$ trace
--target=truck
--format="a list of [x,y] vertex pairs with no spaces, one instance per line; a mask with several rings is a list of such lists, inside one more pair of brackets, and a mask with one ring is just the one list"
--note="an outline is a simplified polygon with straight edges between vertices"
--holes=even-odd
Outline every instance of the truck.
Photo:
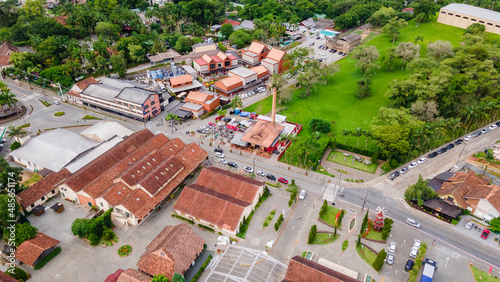
[[436,262],[430,259],[425,259],[424,267],[423,272],[421,277],[420,282],[431,282],[433,278],[434,273],[437,268],[436,266],[437,264]]

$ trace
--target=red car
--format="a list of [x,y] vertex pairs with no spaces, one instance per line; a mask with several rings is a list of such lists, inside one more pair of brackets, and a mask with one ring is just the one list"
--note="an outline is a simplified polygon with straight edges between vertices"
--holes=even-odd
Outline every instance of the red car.
[[209,122],[208,125],[211,126],[215,126],[216,124],[212,122]]
[[488,236],[490,232],[488,229],[484,229],[481,235],[481,238],[486,239],[487,239]]
[[279,182],[284,184],[288,184],[288,180],[287,180],[284,178],[283,177],[279,177],[278,180]]

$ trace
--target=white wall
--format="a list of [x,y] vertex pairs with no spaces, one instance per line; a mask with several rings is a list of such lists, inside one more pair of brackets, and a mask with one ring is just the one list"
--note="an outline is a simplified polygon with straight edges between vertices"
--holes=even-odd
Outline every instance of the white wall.
[[77,193],[76,193],[72,190],[65,184],[59,186],[59,189],[61,193],[62,197],[68,199],[72,201],[77,201],[75,202],[79,203],[78,197]]
[[500,212],[494,208],[494,207],[490,202],[485,199],[480,199],[475,211],[474,215],[475,215],[482,218],[488,215],[493,218],[499,217],[500,216]]

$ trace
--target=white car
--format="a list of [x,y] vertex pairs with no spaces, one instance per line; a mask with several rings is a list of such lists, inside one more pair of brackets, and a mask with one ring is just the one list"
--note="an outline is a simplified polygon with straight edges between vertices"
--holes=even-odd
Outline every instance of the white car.
[[388,249],[389,252],[394,253],[396,252],[396,243],[392,242],[390,242],[390,245]]
[[222,165],[227,165],[227,161],[224,159],[219,159],[219,163],[224,164]]
[[218,152],[214,154],[216,155],[215,156],[219,158],[224,158],[225,157],[223,153]]
[[464,138],[465,141],[469,141],[473,139],[473,136],[471,135],[468,136]]
[[472,221],[467,221],[467,222],[464,227],[466,228],[464,229],[470,230],[471,229],[473,224]]
[[496,129],[498,126],[496,124],[492,124],[489,128],[491,130]]
[[386,261],[387,264],[392,265],[394,263],[395,255],[393,253],[389,253],[387,256]]
[[409,257],[415,259],[418,253],[418,249],[413,247],[414,248],[411,248],[410,252]]
[[306,195],[306,190],[302,190],[299,195],[299,199],[304,200]]
[[411,163],[408,167],[411,169],[416,167],[417,165],[418,167],[418,163],[416,162],[412,162],[414,163]]
[[422,158],[417,161],[418,164],[422,164],[426,162],[428,160],[426,158]]
[[420,224],[416,221],[410,218],[407,218],[405,222],[409,225],[417,228],[420,228]]
[[257,173],[255,173],[259,176],[264,177],[266,174],[262,171],[257,171]]
[[421,245],[421,241],[416,239],[415,239],[414,243],[413,248],[419,249]]
[[253,173],[254,170],[250,167],[249,166],[245,166],[244,169],[245,171],[249,173]]
[[60,101],[56,100],[54,100],[53,103],[55,105],[59,105],[60,103]]

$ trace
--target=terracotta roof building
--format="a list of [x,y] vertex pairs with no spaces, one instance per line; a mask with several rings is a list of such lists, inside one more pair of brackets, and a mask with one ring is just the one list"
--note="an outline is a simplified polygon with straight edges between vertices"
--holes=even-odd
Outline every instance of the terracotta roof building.
[[281,73],[284,69],[283,68],[285,52],[275,48],[273,48],[269,53],[266,58],[262,60],[262,65],[268,70],[270,75],[277,73]]
[[197,105],[201,105],[203,108],[205,113],[208,113],[213,111],[220,105],[220,101],[219,97],[218,97],[213,94],[201,92],[197,92],[193,91],[188,94],[189,95],[185,98],[185,102],[190,103]]
[[233,55],[234,54],[228,53],[225,54],[219,51],[215,56],[209,56],[208,54],[204,54],[201,58],[196,59],[193,61],[193,65],[194,69],[198,72],[198,74],[202,76],[214,74],[225,74],[227,70],[229,70],[238,67],[238,58]]
[[31,266],[35,266],[38,262],[52,252],[60,242],[42,233],[38,233],[35,238],[33,238],[22,243],[17,249],[15,253],[16,259],[23,263]]
[[64,94],[67,100],[68,99],[70,102],[75,103],[82,104],[80,92],[81,94],[83,91],[88,85],[93,84],[98,84],[99,82],[92,77],[88,78],[80,81],[74,84],[70,90]]
[[271,48],[266,45],[263,44],[256,41],[255,41],[251,43],[251,45],[245,50],[244,48],[242,51],[242,60],[246,65],[255,66],[259,65],[263,59],[267,56],[271,49]]
[[194,261],[204,249],[204,240],[196,234],[186,222],[176,226],[166,226],[150,244],[146,248],[145,252],[137,263],[139,270],[152,276],[163,274],[170,279],[176,272],[182,275],[187,271]]
[[352,33],[348,35],[339,38],[337,37],[327,37],[326,43],[326,47],[327,46],[340,52],[346,53],[350,52],[353,48],[361,44],[362,39],[360,35],[356,33]]
[[130,268],[121,273],[117,280],[117,282],[147,282],[151,281],[151,277],[137,270]]
[[234,26],[236,26],[240,25],[240,22],[228,19],[225,19],[222,23],[222,25],[226,24],[230,24]]
[[0,47],[0,69],[2,69],[2,67],[10,66],[12,64],[8,61],[10,60],[10,55],[14,52],[19,52],[19,49],[15,46],[12,44],[8,42],[4,42]]
[[59,191],[57,185],[71,174],[66,168],[58,172],[54,172],[45,177],[38,182],[24,190],[16,196],[20,205],[26,212],[30,212],[35,206],[44,204],[47,200],[56,195]]
[[199,81],[195,80],[194,80],[192,76],[188,74],[180,76],[178,76],[171,78],[170,77],[169,83],[167,86],[170,92],[174,94],[190,91],[195,91],[199,90],[202,86],[202,85]]
[[247,217],[251,212],[257,203],[260,195],[262,195],[264,187],[264,183],[214,167],[210,167],[202,170],[195,184],[184,187],[184,188],[173,208],[174,212],[178,215],[214,229],[217,232],[221,232],[230,236],[236,235],[239,231],[239,227],[243,217]]
[[63,197],[82,204],[105,210],[113,208],[112,217],[124,224],[138,225],[152,213],[159,205],[167,200],[169,195],[183,182],[185,178],[201,164],[208,154],[195,143],[186,144],[179,139],[169,139],[163,134],[154,135],[151,131],[145,129],[131,135],[85,166],[74,173],[59,186]]
[[267,121],[263,120],[259,120],[256,124],[252,126],[241,140],[249,143],[253,146],[258,146],[262,148],[266,148],[271,147],[277,142],[281,133],[285,128],[285,126]]
[[217,92],[226,96],[231,96],[238,92],[246,89],[256,85],[268,79],[270,75],[266,68],[258,67],[254,67],[249,69],[244,67],[239,67],[228,71],[228,77],[218,81],[213,85]]
[[0,271],[0,281],[5,282],[18,282],[20,281],[10,276],[4,272],[2,271]]
[[301,282],[305,281],[324,282],[358,282],[358,280],[350,277],[334,270],[307,259],[300,256],[295,256],[289,260],[288,268],[283,281],[290,282]]
[[500,216],[500,187],[493,185],[489,185],[488,181],[476,175],[473,171],[465,172],[460,172],[456,173],[442,184],[441,188],[436,191],[438,195],[448,203],[458,206],[463,209],[468,209],[475,215],[486,220],[490,220]]
[[150,61],[151,64],[161,63],[165,63],[173,61],[177,58],[181,57],[181,56],[178,52],[173,49],[169,49],[168,51],[156,54],[156,55],[149,56],[147,57]]

